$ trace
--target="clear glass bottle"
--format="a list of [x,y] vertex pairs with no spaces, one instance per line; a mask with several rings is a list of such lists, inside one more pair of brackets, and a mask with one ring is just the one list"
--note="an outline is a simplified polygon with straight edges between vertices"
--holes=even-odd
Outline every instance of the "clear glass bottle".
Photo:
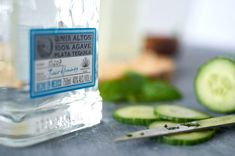
[[[99,0],[0,0],[0,103],[0,144],[17,147],[27,146],[37,143],[100,123],[102,116],[102,100],[99,94],[98,88],[97,71],[97,53],[99,14]],[[53,55],[43,56],[48,52]],[[71,47],[76,46],[78,47],[71,50]],[[67,52],[64,48],[67,47]]]

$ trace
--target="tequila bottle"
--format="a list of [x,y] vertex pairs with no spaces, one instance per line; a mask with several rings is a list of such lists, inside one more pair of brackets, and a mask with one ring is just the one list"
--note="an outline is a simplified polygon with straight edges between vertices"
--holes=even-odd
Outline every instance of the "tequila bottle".
[[0,0],[0,101],[0,144],[17,147],[26,146],[41,142],[56,137],[63,135],[98,124],[102,117],[102,100],[99,94],[98,88],[97,69],[98,39],[99,9],[99,0]]

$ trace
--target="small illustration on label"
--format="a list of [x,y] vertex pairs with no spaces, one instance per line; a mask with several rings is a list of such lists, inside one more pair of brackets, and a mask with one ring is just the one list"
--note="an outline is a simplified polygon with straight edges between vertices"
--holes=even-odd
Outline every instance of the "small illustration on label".
[[91,87],[95,85],[96,51],[96,29],[92,28],[66,29],[32,29],[30,33],[31,48],[30,53],[30,94],[32,98],[50,95],[67,91],[84,88]]
[[51,56],[53,49],[53,43],[51,39],[49,38],[45,38],[47,37],[43,38],[40,40],[39,38],[37,45],[37,51],[40,56],[40,57],[45,58],[47,58]]
[[89,66],[90,64],[89,60],[85,57],[84,58],[82,62],[82,67],[85,68]]

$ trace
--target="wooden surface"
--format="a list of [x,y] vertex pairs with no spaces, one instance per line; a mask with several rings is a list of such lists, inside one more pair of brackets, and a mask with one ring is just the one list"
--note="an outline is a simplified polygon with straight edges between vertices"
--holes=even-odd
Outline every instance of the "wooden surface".
[[[112,140],[116,137],[130,131],[139,130],[145,127],[132,126],[121,124],[113,120],[111,116],[114,109],[118,107],[112,104],[104,104],[104,108],[103,113],[104,117],[102,123],[92,128],[87,129],[46,142],[30,147],[17,149],[0,146],[0,156],[73,156],[84,156],[88,155],[105,156],[103,155],[112,156],[158,156],[190,156],[232,156],[235,152],[235,128],[227,128],[218,133],[213,139],[208,142],[199,145],[191,146],[173,146],[155,142],[149,139],[132,141],[119,143],[114,143]],[[203,50],[191,48],[187,48],[182,51],[182,57],[177,58],[177,67],[175,75],[174,83],[182,92],[184,96],[183,100],[176,102],[183,105],[199,109],[199,110],[208,111],[196,102],[193,91],[193,78],[197,68],[204,61],[220,53],[213,52],[209,50]]]
[[171,76],[175,69],[175,65],[173,59],[166,57],[158,55],[155,53],[151,51],[145,51],[137,57],[127,61],[108,61],[100,60],[99,69],[99,82],[104,82],[102,81],[109,80],[118,79],[122,77],[126,72],[132,71],[145,75],[149,77],[157,78],[165,80],[169,80]]

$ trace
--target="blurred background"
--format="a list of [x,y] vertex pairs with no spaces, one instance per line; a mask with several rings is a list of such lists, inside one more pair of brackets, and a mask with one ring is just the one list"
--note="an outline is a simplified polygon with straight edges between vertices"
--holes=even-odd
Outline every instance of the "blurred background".
[[[165,73],[171,73],[174,69],[174,58],[179,55],[182,47],[198,47],[208,49],[217,49],[217,51],[235,53],[235,0],[176,0],[178,1],[170,0],[101,0],[100,39],[100,76],[101,80],[110,79],[120,76],[123,71],[134,70],[152,76],[165,75]],[[138,64],[146,64],[147,69],[142,69]],[[156,53],[155,57],[151,54]]]
[[[196,47],[208,49],[216,49],[216,51],[235,53],[235,0],[173,0],[101,0],[100,21],[99,52],[100,81],[118,78],[127,71],[136,71],[145,75],[153,77],[160,77],[167,80],[175,69],[175,59],[182,54],[182,47]],[[55,15],[50,13],[51,9],[55,9],[53,6],[53,1],[50,1],[46,7],[43,4],[48,0],[29,0],[27,5],[31,7],[38,6],[44,8],[44,12],[40,12],[35,16],[47,15],[49,19],[53,20]],[[0,43],[6,38],[9,27],[0,27]],[[7,16],[1,13],[0,16],[0,24],[8,22]],[[7,55],[3,53],[0,53],[0,60]],[[187,53],[198,52],[190,50],[183,53]],[[2,10],[6,9],[4,5],[0,5]],[[0,51],[2,51],[3,46],[0,46]],[[4,69],[2,65],[0,70]]]
[[109,51],[121,53],[125,51],[129,53],[135,53],[143,48],[144,39],[149,36],[155,36],[162,35],[170,37],[176,37],[184,44],[210,47],[224,49],[235,49],[234,39],[235,41],[235,0],[177,0],[178,1],[168,0],[163,1],[159,0],[101,0],[101,39],[101,50],[104,55],[109,55]]

